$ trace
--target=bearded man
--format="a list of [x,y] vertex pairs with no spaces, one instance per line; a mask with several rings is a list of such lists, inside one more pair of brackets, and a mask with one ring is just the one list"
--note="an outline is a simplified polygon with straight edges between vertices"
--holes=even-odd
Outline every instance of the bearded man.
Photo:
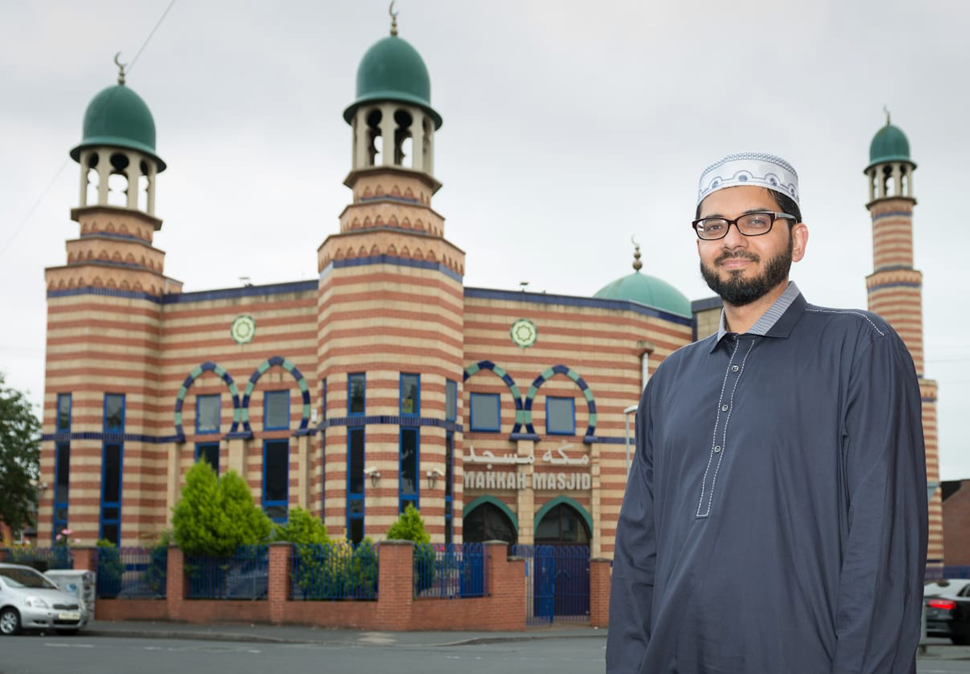
[[636,449],[616,534],[606,661],[608,674],[908,674],[915,671],[927,536],[927,500],[920,394],[914,364],[903,342],[883,319],[866,311],[823,308],[809,304],[788,277],[791,265],[804,257],[809,236],[798,206],[798,176],[789,163],[771,154],[745,153],[727,156],[701,173],[695,228],[702,276],[724,302],[718,332],[673,353],[658,368],[642,395],[636,418]]

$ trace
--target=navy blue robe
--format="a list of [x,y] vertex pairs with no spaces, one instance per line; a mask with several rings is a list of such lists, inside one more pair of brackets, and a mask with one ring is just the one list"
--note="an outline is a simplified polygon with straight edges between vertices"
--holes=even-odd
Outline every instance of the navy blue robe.
[[793,284],[748,334],[719,333],[674,352],[662,363],[644,391],[636,417],[636,447],[616,533],[606,660],[608,674],[908,674],[915,671],[915,651],[918,644],[927,535],[927,499],[920,391],[913,362],[903,342],[882,318],[869,312],[811,307]]

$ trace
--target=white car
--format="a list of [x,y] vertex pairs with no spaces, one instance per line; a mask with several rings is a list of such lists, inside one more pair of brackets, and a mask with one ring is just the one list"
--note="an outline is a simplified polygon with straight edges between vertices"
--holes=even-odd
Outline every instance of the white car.
[[6,636],[18,634],[22,629],[53,631],[68,634],[75,633],[87,624],[88,616],[77,596],[59,589],[46,577],[32,568],[20,565],[0,563],[0,634]]

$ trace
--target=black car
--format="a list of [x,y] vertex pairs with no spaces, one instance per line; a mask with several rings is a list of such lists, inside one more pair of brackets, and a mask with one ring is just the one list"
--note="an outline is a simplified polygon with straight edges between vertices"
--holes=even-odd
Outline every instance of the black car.
[[943,581],[933,584],[937,587],[927,586],[924,598],[926,613],[927,636],[948,637],[954,644],[965,645],[970,644],[970,584],[965,579],[951,582]]

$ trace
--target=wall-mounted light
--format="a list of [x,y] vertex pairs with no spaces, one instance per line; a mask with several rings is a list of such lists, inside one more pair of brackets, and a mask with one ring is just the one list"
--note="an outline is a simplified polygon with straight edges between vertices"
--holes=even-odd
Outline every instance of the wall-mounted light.
[[376,488],[378,484],[379,480],[381,476],[380,472],[374,467],[364,468],[364,474],[370,477],[372,486]]
[[429,490],[433,490],[435,486],[436,480],[439,477],[444,477],[444,473],[443,473],[437,468],[427,471],[426,475],[428,480],[428,486]]

